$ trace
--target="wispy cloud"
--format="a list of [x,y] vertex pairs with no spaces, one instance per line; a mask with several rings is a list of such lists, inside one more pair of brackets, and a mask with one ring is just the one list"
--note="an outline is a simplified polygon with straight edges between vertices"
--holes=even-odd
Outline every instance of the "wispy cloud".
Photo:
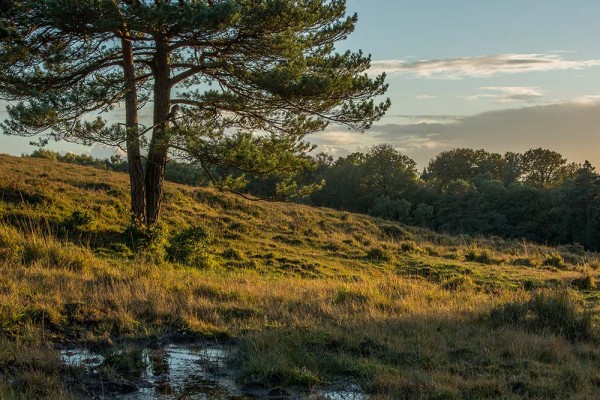
[[332,156],[335,158],[340,157],[344,157],[351,153],[350,152],[350,151],[345,148],[324,144],[317,149],[316,152],[317,153],[323,152]]
[[[310,141],[320,145],[317,151],[325,150],[336,156],[347,154],[354,151],[366,151],[372,145],[387,143],[392,145],[418,162],[420,166],[424,166],[441,151],[459,147],[482,148],[496,152],[517,151],[522,152],[528,149],[543,146],[560,152],[572,161],[581,162],[587,159],[595,165],[600,165],[600,141],[596,140],[600,132],[600,95],[585,96],[586,101],[575,99],[554,104],[545,104],[520,108],[494,111],[468,116],[453,116],[415,115],[395,116],[405,118],[405,123],[383,123],[375,125],[366,134],[354,136],[353,144],[342,143],[341,135],[316,134],[311,136]],[[417,122],[426,118],[433,122]]]
[[384,117],[386,119],[399,119],[405,121],[407,121],[412,124],[429,123],[450,123],[458,121],[465,116],[461,115],[437,115],[415,114],[414,115],[408,114],[389,114]]
[[488,99],[498,103],[508,103],[521,101],[524,102],[533,102],[543,97],[543,93],[541,89],[536,87],[506,86],[495,86],[493,87],[481,87],[480,91],[485,91],[488,93],[482,93],[470,96],[460,96],[458,97],[470,101],[475,101],[483,99]]
[[311,135],[311,140],[314,136],[313,142],[320,144],[326,144],[330,146],[357,145],[364,142],[364,136],[358,133],[353,131],[343,130],[345,128],[338,126],[332,126],[322,133]]
[[417,98],[415,99],[422,100],[426,100],[437,99],[438,97],[439,96],[429,95],[419,95],[415,97]]
[[459,79],[469,77],[481,78],[488,77],[498,74],[510,74],[532,72],[541,72],[563,70],[577,70],[600,66],[600,59],[578,60],[566,60],[557,54],[504,54],[495,55],[445,59],[423,60],[409,63],[405,60],[379,60],[372,63],[371,71],[375,73],[385,72],[389,73],[408,74],[423,78],[446,79]]
[[574,100],[574,102],[582,104],[596,104],[600,102],[600,94],[596,94],[594,95],[584,95],[579,97]]

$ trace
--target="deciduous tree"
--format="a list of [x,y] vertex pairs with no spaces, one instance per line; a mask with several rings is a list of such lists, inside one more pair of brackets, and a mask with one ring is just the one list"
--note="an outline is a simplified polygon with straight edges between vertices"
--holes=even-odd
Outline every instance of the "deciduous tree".
[[539,148],[535,149],[531,149],[524,153],[522,159],[526,182],[542,187],[547,187],[558,182],[565,176],[567,164],[565,158],[559,153],[546,149]]

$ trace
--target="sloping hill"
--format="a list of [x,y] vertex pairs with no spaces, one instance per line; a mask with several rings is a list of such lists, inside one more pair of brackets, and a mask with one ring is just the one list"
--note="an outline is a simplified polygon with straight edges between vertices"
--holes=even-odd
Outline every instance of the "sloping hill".
[[365,216],[298,205],[249,201],[210,189],[167,184],[162,226],[144,241],[128,229],[128,177],[124,174],[37,159],[0,156],[0,329],[0,379],[0,396],[66,397],[74,395],[64,384],[78,379],[65,371],[47,345],[75,342],[101,346],[154,337],[194,337],[233,341],[236,347],[239,382],[273,385],[315,385],[346,379],[357,381],[374,398],[547,398],[600,396],[595,314],[599,300],[595,282],[600,258],[575,246],[552,248],[516,241],[447,236]]

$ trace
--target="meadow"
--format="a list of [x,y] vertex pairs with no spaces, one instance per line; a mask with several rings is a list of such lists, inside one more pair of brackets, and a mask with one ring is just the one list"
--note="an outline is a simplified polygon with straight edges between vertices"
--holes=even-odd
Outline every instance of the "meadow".
[[[200,339],[234,344],[238,383],[275,387],[298,386],[309,388],[341,380],[355,380],[372,399],[600,398],[598,310],[600,296],[596,286],[600,256],[576,245],[552,247],[516,240],[446,235],[368,216],[300,205],[247,200],[211,189],[167,183],[162,224],[144,238],[128,226],[128,175],[40,159],[0,156],[0,399],[85,398],[85,390],[76,370],[61,364],[58,349],[74,343],[105,351],[167,337],[172,341]],[[118,368],[106,373],[119,374]]]

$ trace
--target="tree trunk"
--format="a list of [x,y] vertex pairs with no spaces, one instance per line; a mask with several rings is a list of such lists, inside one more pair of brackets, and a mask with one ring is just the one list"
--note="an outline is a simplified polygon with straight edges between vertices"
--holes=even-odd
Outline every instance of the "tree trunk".
[[140,144],[138,126],[137,93],[135,77],[135,70],[132,44],[126,27],[124,25],[122,40],[123,63],[124,71],[126,95],[125,96],[126,120],[126,135],[127,155],[129,170],[131,198],[131,203],[132,223],[139,224],[144,222],[146,211],[145,200],[144,172],[142,165],[140,150]]
[[170,72],[168,46],[167,41],[163,38],[156,40],[156,52],[154,70],[154,128],[148,154],[146,173],[145,179],[146,187],[146,224],[150,226],[155,224],[159,217],[163,193],[163,185],[165,165],[167,160],[167,153],[169,146],[169,138],[168,125],[170,105]]

